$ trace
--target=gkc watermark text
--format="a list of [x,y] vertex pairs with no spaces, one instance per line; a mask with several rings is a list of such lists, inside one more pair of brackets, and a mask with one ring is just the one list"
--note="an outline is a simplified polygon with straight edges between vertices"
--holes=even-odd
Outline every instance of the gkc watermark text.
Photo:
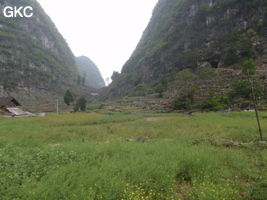
[[12,7],[10,6],[8,6],[4,8],[3,13],[5,17],[9,18],[14,17],[14,18],[19,17],[24,17],[29,18],[33,16],[33,8],[29,6],[24,7],[22,6],[17,8],[16,6]]

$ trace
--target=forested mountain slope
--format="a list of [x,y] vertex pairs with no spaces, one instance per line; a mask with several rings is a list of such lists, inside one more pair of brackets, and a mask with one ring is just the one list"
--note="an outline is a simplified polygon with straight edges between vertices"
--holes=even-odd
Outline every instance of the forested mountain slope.
[[80,57],[76,57],[76,62],[77,62],[80,73],[81,75],[82,73],[82,78],[85,77],[85,82],[91,86],[95,88],[100,88],[105,87],[105,83],[99,70],[95,63],[89,58],[85,56],[78,56]]
[[135,50],[129,59],[124,65],[120,74],[116,76],[103,97],[103,99],[110,99],[120,96],[133,95],[140,85],[146,88],[148,92],[155,92],[157,84],[172,85],[177,79],[177,74],[184,69],[188,69],[197,76],[202,69],[239,69],[242,62],[246,59],[251,58],[255,60],[259,67],[264,67],[267,61],[267,1],[263,0],[159,0],[154,9],[152,17],[139,42]]

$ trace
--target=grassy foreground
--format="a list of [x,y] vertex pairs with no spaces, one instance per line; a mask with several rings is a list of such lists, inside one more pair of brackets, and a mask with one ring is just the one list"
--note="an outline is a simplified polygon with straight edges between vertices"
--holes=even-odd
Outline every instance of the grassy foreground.
[[[126,199],[132,200],[147,199],[198,199],[209,200],[218,199],[222,200],[237,199],[267,199],[267,146],[258,144],[259,138],[254,113],[232,113],[228,115],[222,115],[218,113],[199,113],[192,117],[180,114],[145,114],[119,115],[109,116],[91,113],[83,114],[61,114],[57,116],[53,114],[43,118],[8,119],[0,118],[0,199],[56,199],[107,199],[111,200]],[[204,138],[213,139],[226,139],[235,141],[254,142],[254,145],[237,146],[225,143],[193,142],[191,140]],[[137,141],[129,142],[125,141],[126,138],[139,138],[148,137],[153,139],[142,142]],[[262,119],[262,127],[265,140],[266,141],[267,119]],[[260,116],[266,116],[267,112],[260,112]]]

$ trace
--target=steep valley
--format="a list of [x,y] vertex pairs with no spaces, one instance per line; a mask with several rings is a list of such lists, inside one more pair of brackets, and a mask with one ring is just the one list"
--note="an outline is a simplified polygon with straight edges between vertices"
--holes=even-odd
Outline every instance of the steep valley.
[[[14,96],[27,108],[35,109],[45,107],[54,107],[58,98],[62,107],[64,106],[63,99],[65,92],[69,89],[77,99],[82,94],[88,99],[92,98],[92,93],[100,93],[99,101],[114,100],[137,96],[144,97],[153,95],[157,97],[160,102],[163,97],[173,109],[205,109],[205,102],[218,104],[215,110],[224,109],[228,107],[237,107],[241,109],[250,107],[251,95],[247,90],[246,76],[242,75],[242,64],[251,58],[254,62],[259,75],[255,83],[258,101],[260,105],[265,106],[266,102],[267,62],[267,2],[263,0],[159,0],[154,9],[152,17],[133,53],[123,67],[121,72],[114,72],[111,78],[112,82],[107,88],[94,62],[83,56],[75,58],[64,38],[36,0],[9,0],[0,0],[0,10],[3,14],[4,7],[17,5],[33,7],[33,18],[7,18],[0,14],[0,85],[3,90],[0,95],[5,96]],[[85,82],[81,82],[83,76]]]

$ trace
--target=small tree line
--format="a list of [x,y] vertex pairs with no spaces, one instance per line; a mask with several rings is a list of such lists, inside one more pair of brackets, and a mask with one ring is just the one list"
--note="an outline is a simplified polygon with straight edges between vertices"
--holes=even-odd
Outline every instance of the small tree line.
[[82,77],[80,74],[79,74],[77,78],[77,84],[80,85],[85,86],[86,77],[86,73],[84,70],[83,75]]
[[[84,112],[86,108],[86,105],[87,101],[84,96],[83,96],[79,98],[74,105],[74,109],[73,107],[74,112],[78,112],[80,110]],[[67,90],[64,97],[64,101],[66,105],[70,106],[71,103],[75,102],[75,98],[74,100],[72,93],[68,90]]]

